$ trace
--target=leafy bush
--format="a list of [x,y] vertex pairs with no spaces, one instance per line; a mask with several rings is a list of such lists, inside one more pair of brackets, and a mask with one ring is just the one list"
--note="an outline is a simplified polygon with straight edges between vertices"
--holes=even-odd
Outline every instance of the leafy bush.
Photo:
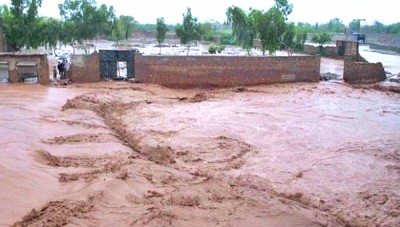
[[217,47],[214,45],[210,45],[208,49],[208,52],[211,54],[216,54],[217,51]]
[[218,53],[221,53],[224,49],[225,51],[225,46],[223,45],[219,45],[216,50],[217,50]]
[[230,33],[222,33],[220,37],[220,43],[224,45],[235,45],[235,41],[234,36]]
[[222,45],[216,46],[212,44],[212,45],[209,46],[208,51],[211,55],[212,54],[221,53],[225,48],[226,47]]

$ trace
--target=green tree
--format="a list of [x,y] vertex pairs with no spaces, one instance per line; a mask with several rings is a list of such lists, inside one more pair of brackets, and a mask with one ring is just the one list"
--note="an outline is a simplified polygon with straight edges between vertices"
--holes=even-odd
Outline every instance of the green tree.
[[187,8],[187,12],[185,16],[185,14],[183,14],[183,23],[182,25],[178,24],[175,31],[177,35],[180,39],[182,45],[183,44],[187,45],[187,55],[189,55],[190,47],[194,42],[200,40],[200,34],[199,30],[200,28],[197,18],[192,16],[191,9],[192,8]]
[[[113,7],[109,7],[103,4],[98,8],[95,0],[65,0],[63,4],[59,4],[60,15],[62,16],[64,21],[67,25],[62,28],[71,30],[63,30],[62,35],[65,35],[66,32],[70,32],[72,36],[68,34],[65,40],[62,36],[62,40],[69,42],[72,46],[77,43],[81,44],[92,40],[96,37],[100,35],[111,35],[112,31],[112,26],[115,18],[114,11]],[[87,50],[85,47],[85,51],[87,54]]]
[[[294,49],[296,45],[295,40],[296,33],[295,30],[295,25],[292,23],[285,25],[285,29],[282,41],[283,48],[286,49]],[[290,53],[288,50],[288,54]]]
[[367,33],[374,34],[382,34],[386,33],[386,26],[380,22],[375,20],[373,25],[363,27],[363,29],[365,29]]
[[315,33],[316,31],[315,26],[312,25],[308,23],[298,22],[297,25],[297,29],[302,31],[306,33]]
[[126,42],[130,36],[131,38],[131,36],[135,30],[135,29],[137,25],[137,21],[135,21],[134,17],[130,16],[122,15],[119,17],[119,21],[122,31],[124,39],[125,37]]
[[360,32],[361,25],[360,20],[354,20],[350,22],[348,26],[350,29],[356,32]]
[[80,33],[79,24],[77,21],[67,20],[69,21],[62,21],[60,24],[60,29],[58,35],[58,39],[60,43],[61,44],[68,45],[66,44],[71,45],[73,49],[73,53],[75,54],[76,43],[77,44],[82,44],[83,42],[83,37]]
[[3,7],[2,14],[4,27],[3,29],[7,45],[16,51],[20,50],[24,46],[28,49],[37,47],[38,41],[36,36],[38,19],[37,15],[38,13],[38,9],[41,5],[42,1],[40,0],[11,0],[11,6],[8,10],[8,7]]
[[[250,50],[254,48],[254,41],[256,37],[257,32],[256,27],[256,23],[254,19],[256,16],[253,17],[248,15],[240,8],[235,6],[230,6],[226,12],[227,18],[227,23],[232,25],[232,31],[238,45],[239,45],[248,52],[248,55],[250,55]],[[254,11],[253,14],[258,14],[258,12]]]
[[109,36],[109,40],[116,41],[118,47],[118,42],[123,39],[124,39],[123,28],[121,24],[121,20],[117,18],[114,18],[114,21],[112,25],[112,29],[111,36]]
[[299,52],[303,51],[305,47],[305,43],[307,39],[308,33],[307,35],[307,30],[300,28],[296,28],[295,34],[294,49],[295,51]]
[[157,29],[156,38],[158,43],[160,47],[160,55],[161,53],[161,45],[164,41],[165,39],[166,33],[168,30],[164,20],[164,18],[157,18],[157,26],[156,31]]
[[387,27],[387,33],[392,34],[399,34],[400,36],[400,22],[392,24],[388,26]]
[[322,54],[322,51],[323,45],[332,41],[332,38],[330,34],[325,31],[323,31],[323,32],[315,34],[312,39],[312,42],[319,44],[320,50],[320,54]]
[[[267,49],[270,55],[274,54],[280,48],[282,44],[282,40],[285,33],[286,24],[285,23],[285,19],[281,11],[277,7],[273,7],[264,13],[255,13],[257,29],[261,42],[263,54],[264,55]],[[293,37],[289,37],[289,30],[288,30],[287,40],[292,39],[293,41]],[[287,45],[292,45],[291,43],[287,43]]]
[[336,33],[340,33],[344,32],[344,31],[346,27],[339,18],[333,18],[335,19],[331,19],[328,23],[320,25],[319,29],[324,30],[328,32]]
[[54,18],[50,18],[42,17],[38,19],[35,30],[37,30],[36,36],[38,39],[38,45],[44,45],[46,49],[49,48],[54,52],[55,49],[57,45],[60,29],[61,31],[61,24],[59,20]]
[[288,3],[290,2],[287,0],[275,0],[275,7],[279,10],[280,10],[285,19],[286,20],[287,20],[287,16],[291,14],[293,10],[293,5]]

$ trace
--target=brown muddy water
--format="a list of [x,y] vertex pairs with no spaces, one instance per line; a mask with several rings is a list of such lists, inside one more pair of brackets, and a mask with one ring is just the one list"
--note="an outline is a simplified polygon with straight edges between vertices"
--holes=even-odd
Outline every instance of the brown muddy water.
[[38,85],[0,85],[0,226],[41,226],[73,225],[82,226],[288,226],[400,226],[400,95],[366,88],[354,89],[342,83],[322,82],[317,84],[290,84],[214,90],[173,90],[155,86],[120,83],[103,83],[88,85],[76,85],[65,88],[49,88]]

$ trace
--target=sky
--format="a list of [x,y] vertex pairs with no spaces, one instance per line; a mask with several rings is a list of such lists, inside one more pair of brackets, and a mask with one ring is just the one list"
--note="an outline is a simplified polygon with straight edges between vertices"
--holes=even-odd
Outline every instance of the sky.
[[[97,0],[97,5],[104,4],[109,6],[113,5],[117,15],[128,15],[132,16],[140,23],[150,23],[155,24],[157,18],[164,17],[167,24],[171,24],[182,23],[182,14],[186,12],[187,7],[192,8],[192,15],[198,17],[199,21],[214,20],[222,22],[226,19],[225,12],[228,7],[234,5],[246,10],[250,8],[266,10],[273,6],[275,0],[215,0],[211,1],[207,0],[157,0]],[[289,20],[295,22],[307,22],[312,24],[319,23],[325,23],[334,18],[340,18],[346,25],[354,19],[367,19],[363,24],[373,24],[375,20],[385,24],[400,22],[399,5],[397,0],[288,0],[294,5],[293,13],[289,16]],[[60,18],[58,8],[58,4],[64,2],[64,0],[42,0],[42,6],[38,13],[42,16]],[[0,4],[6,4],[10,5],[11,0],[0,0]]]

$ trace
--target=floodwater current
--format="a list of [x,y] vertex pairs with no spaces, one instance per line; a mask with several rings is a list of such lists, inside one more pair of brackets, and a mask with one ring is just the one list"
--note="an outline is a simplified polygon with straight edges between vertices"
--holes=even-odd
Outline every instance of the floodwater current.
[[234,89],[202,90],[174,90],[148,85],[135,85],[123,83],[104,83],[55,88],[24,84],[0,86],[0,225],[7,226],[19,221],[18,225],[68,224],[82,226],[105,226],[113,224],[121,226],[165,225],[180,226],[210,226],[219,225],[236,226],[261,225],[314,226],[377,225],[398,226],[400,222],[400,132],[400,95],[366,88],[356,89],[339,82],[322,82],[313,84],[286,84]]

